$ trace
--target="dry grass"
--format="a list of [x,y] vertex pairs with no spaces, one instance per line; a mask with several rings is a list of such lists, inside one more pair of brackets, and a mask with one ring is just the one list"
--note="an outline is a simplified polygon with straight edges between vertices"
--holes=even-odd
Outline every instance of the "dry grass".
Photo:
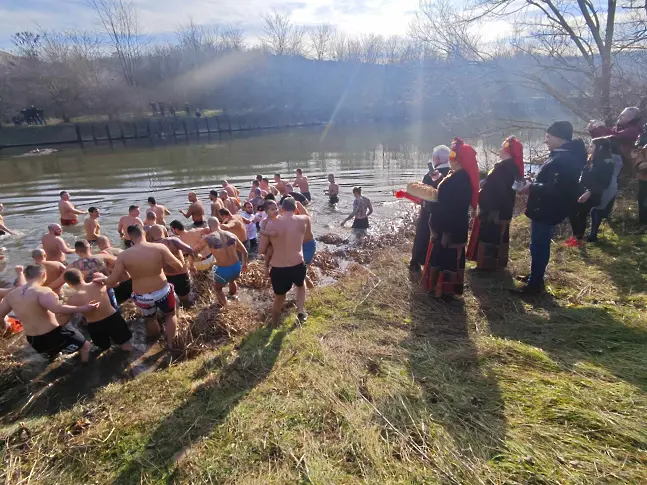
[[243,321],[255,320],[254,327],[236,320],[237,311],[206,315],[200,331],[231,335],[233,342],[167,368],[99,389],[94,396],[46,419],[33,418],[4,428],[3,477],[6,483],[242,483],[246,484],[315,483],[570,484],[603,483],[645,483],[647,460],[647,328],[644,315],[647,285],[640,270],[647,248],[647,240],[618,218],[600,245],[582,252],[555,245],[548,275],[551,296],[523,301],[511,295],[512,275],[528,271],[528,224],[522,219],[514,221],[510,269],[495,275],[468,274],[465,298],[450,305],[428,298],[406,274],[409,247],[405,238],[393,237],[394,246],[379,250],[370,239],[360,251],[370,251],[371,265],[351,264],[335,285],[315,291],[308,300],[308,324],[295,328],[290,317],[278,328],[257,327],[260,318],[243,313]]

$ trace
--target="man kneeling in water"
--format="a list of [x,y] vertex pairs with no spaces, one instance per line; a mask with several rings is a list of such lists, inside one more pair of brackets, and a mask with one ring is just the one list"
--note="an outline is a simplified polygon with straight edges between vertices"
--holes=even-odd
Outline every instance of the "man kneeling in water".
[[109,295],[105,286],[94,283],[85,283],[82,273],[77,269],[68,269],[63,276],[65,281],[75,292],[68,298],[67,303],[74,306],[82,306],[94,301],[98,302],[99,306],[83,313],[88,325],[88,329],[92,342],[103,351],[110,349],[111,341],[120,346],[122,350],[131,351],[132,347],[131,341],[132,334],[121,314],[113,308]]
[[[238,290],[236,281],[242,272],[246,271],[247,267],[248,255],[246,248],[238,238],[232,233],[222,230],[218,218],[212,217],[207,220],[211,233],[204,237],[197,246],[193,248],[195,253],[202,251],[205,247],[209,248],[217,265],[213,269],[213,277],[215,284],[216,294],[220,304],[225,308],[227,304],[227,299],[223,291],[224,286],[229,285],[229,295],[234,298]],[[239,253],[242,258],[242,263],[239,257]]]
[[59,352],[70,354],[79,351],[82,363],[88,361],[91,346],[79,332],[70,326],[60,326],[56,319],[55,314],[69,314],[89,312],[99,307],[99,302],[91,301],[81,306],[64,305],[60,303],[57,295],[49,288],[42,286],[46,278],[45,267],[32,264],[24,268],[25,284],[11,291],[0,303],[0,321],[13,310],[21,324],[24,330],[28,343],[38,352],[53,360]]

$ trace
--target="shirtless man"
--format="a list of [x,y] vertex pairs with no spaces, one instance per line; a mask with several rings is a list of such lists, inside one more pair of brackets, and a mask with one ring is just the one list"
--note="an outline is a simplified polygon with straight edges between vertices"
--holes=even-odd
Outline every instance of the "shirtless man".
[[272,321],[274,325],[278,324],[287,292],[295,285],[297,294],[297,304],[298,318],[300,322],[304,322],[308,319],[304,309],[305,303],[306,290],[304,285],[307,272],[303,256],[303,243],[305,234],[310,230],[311,222],[310,217],[295,215],[296,207],[294,199],[286,198],[282,205],[282,217],[270,220],[266,224],[265,231],[272,233],[272,236],[262,236],[259,252],[264,254],[268,244],[271,243],[273,250],[271,265],[270,277],[275,297],[272,309]]
[[105,236],[99,236],[97,239],[97,246],[99,250],[98,254],[107,255],[118,256],[123,250],[119,248],[112,247],[111,242],[109,238]]
[[296,169],[296,177],[293,184],[296,187],[298,187],[302,195],[309,201],[311,201],[311,194],[309,190],[309,184],[307,176],[303,175],[302,169]]
[[252,205],[254,212],[257,210],[259,206],[263,205],[265,200],[264,197],[268,194],[263,195],[263,193],[260,188],[255,188],[254,191],[253,197],[252,197],[248,200]]
[[123,240],[126,248],[130,248],[134,244],[130,238],[127,228],[131,226],[138,226],[143,228],[144,224],[139,217],[140,213],[139,207],[135,205],[130,205],[127,216],[123,216],[119,221],[117,230],[120,236]]
[[275,186],[277,190],[280,195],[285,195],[286,191],[286,182],[285,182],[281,179],[281,175],[277,172],[274,176]]
[[335,178],[334,174],[329,174],[328,177],[329,184],[328,188],[324,191],[329,197],[329,203],[332,205],[339,203],[339,185],[335,182]]
[[93,343],[104,351],[110,349],[111,341],[125,351],[132,351],[133,347],[131,343],[132,334],[121,314],[113,306],[106,287],[95,283],[87,283],[83,281],[83,276],[78,269],[70,269],[64,272],[64,280],[74,291],[67,300],[67,304],[75,306],[82,306],[94,301],[99,303],[98,307],[82,313],[88,324],[87,328]]
[[84,227],[86,235],[86,240],[91,244],[95,243],[97,239],[100,235],[100,224],[98,223],[98,219],[100,216],[99,210],[95,207],[89,207],[88,212],[89,216],[85,219],[84,223]]
[[48,233],[43,236],[41,240],[41,243],[45,252],[48,261],[56,261],[65,263],[66,259],[66,255],[74,253],[74,249],[70,248],[62,238],[61,236],[62,230],[61,226],[57,224],[50,224],[48,227]]
[[[178,237],[182,242],[193,248],[198,244],[204,235],[208,234],[208,227],[204,229],[196,229],[186,230],[185,226],[179,221],[175,220],[170,223],[171,232],[173,235]],[[200,253],[200,256],[204,258],[209,256],[210,252],[206,249]]]
[[130,239],[134,245],[121,253],[117,258],[114,270],[108,278],[95,274],[95,282],[102,282],[108,287],[114,287],[118,285],[125,271],[131,276],[133,289],[133,300],[146,320],[149,335],[154,336],[160,334],[160,328],[156,316],[158,308],[164,315],[164,329],[169,348],[174,348],[177,326],[177,320],[175,312],[175,298],[173,288],[168,282],[164,273],[165,265],[175,271],[183,271],[183,265],[164,245],[148,243],[144,240],[142,227],[134,225],[127,228]]
[[[156,222],[157,218],[156,214],[149,210],[146,214],[146,219],[145,219],[143,228],[146,236],[146,240],[151,243],[149,232],[152,227],[158,225]],[[163,237],[168,237],[168,232],[166,227],[160,225],[161,230],[163,234]]]
[[60,278],[66,270],[66,266],[62,263],[58,261],[48,261],[44,250],[39,248],[32,251],[32,257],[35,264],[40,264],[45,268],[46,274],[46,279],[42,286],[48,287],[58,294],[62,286],[63,282],[59,282]]
[[291,197],[295,199],[299,203],[303,206],[307,205],[309,202],[307,198],[301,193],[295,192],[291,184],[287,183],[285,185],[286,191],[281,198],[281,203],[287,197]]
[[[240,208],[237,200],[233,198],[229,197],[228,193],[222,189],[219,194],[223,204],[223,208],[227,210],[232,214],[236,214]],[[215,216],[221,220],[220,212]]]
[[60,215],[60,221],[62,226],[70,226],[78,224],[78,215],[83,214],[85,211],[78,210],[70,201],[70,194],[66,191],[61,191],[59,195],[60,199],[58,203],[58,207]]
[[165,215],[171,215],[171,213],[166,207],[162,205],[158,205],[154,197],[148,197],[147,202],[149,206],[148,210],[154,212],[156,216],[156,223],[161,225],[166,226]]
[[[97,240],[97,244],[99,251],[96,255],[104,260],[109,273],[113,271],[115,266],[117,257],[124,250],[112,247],[109,239],[105,236],[100,236]],[[114,290],[115,301],[118,306],[132,297],[132,281],[126,271],[122,277],[119,285]]]
[[15,233],[10,230],[4,225],[4,221],[3,217],[1,213],[2,213],[4,209],[4,205],[0,202],[0,236],[7,234],[14,235]]
[[192,218],[194,227],[202,227],[205,225],[204,218],[204,208],[201,201],[199,201],[195,192],[189,192],[188,197],[190,204],[186,212],[181,210],[178,211],[186,218]]
[[236,281],[242,272],[246,271],[248,258],[247,251],[239,239],[233,234],[227,231],[222,228],[218,219],[211,217],[208,222],[211,233],[203,238],[198,245],[193,248],[195,252],[201,252],[205,247],[209,249],[217,265],[213,267],[213,276],[217,298],[223,308],[227,306],[227,299],[223,291],[224,286],[229,285],[229,295],[234,298],[237,293],[237,285]]
[[149,232],[150,242],[155,243],[162,244],[167,247],[174,256],[181,262],[183,266],[182,270],[177,270],[167,265],[164,266],[164,272],[167,278],[168,282],[172,284],[175,292],[178,296],[181,302],[186,304],[190,303],[191,281],[188,271],[188,266],[185,261],[185,255],[192,256],[193,252],[192,248],[177,237],[171,237],[165,236],[160,225],[154,225]]
[[[260,188],[260,183],[257,179],[252,181],[252,186],[249,195],[248,200],[251,200],[258,196],[264,197],[268,193]],[[257,188],[258,190],[258,195],[257,194]]]
[[278,195],[279,193],[275,186],[270,185],[269,180],[268,178],[262,178],[260,186],[261,190],[266,192],[268,194]]
[[0,303],[0,320],[5,321],[5,332],[7,328],[5,317],[13,310],[24,330],[28,343],[38,352],[53,360],[59,352],[70,354],[80,351],[81,362],[88,362],[91,345],[80,333],[70,326],[60,326],[56,319],[55,314],[64,314],[85,313],[97,308],[100,303],[93,301],[81,306],[64,305],[60,303],[57,295],[49,288],[43,286],[46,276],[45,268],[40,265],[28,265],[24,271],[26,283],[10,292]]
[[[0,288],[0,301],[6,296],[14,289],[20,286],[25,284],[26,282],[24,275],[24,270],[23,266],[17,265],[19,266],[15,266],[14,270],[17,276],[12,287],[8,288]],[[0,336],[2,333],[0,331]]]
[[102,256],[92,255],[89,243],[85,240],[78,240],[75,244],[75,251],[79,259],[71,263],[68,267],[77,269],[82,273],[87,283],[88,282],[92,281],[95,273],[101,273],[107,276],[108,272],[107,266],[105,260]]
[[247,241],[247,235],[246,224],[251,223],[238,215],[232,215],[230,211],[226,209],[222,209],[220,212],[221,227],[223,231],[228,231],[234,234],[248,250]]
[[240,192],[239,191],[236,187],[231,184],[226,180],[223,180],[222,185],[223,188],[231,198],[237,199]]
[[368,217],[373,213],[372,205],[370,200],[362,195],[361,191],[361,187],[353,187],[353,193],[355,200],[353,206],[353,211],[341,224],[342,227],[346,222],[354,217],[354,221],[352,227],[354,229],[368,229],[369,225],[369,221]]
[[220,199],[219,194],[216,190],[211,190],[209,193],[209,198],[211,202],[210,213],[211,217],[218,217],[220,209],[224,209],[224,202]]

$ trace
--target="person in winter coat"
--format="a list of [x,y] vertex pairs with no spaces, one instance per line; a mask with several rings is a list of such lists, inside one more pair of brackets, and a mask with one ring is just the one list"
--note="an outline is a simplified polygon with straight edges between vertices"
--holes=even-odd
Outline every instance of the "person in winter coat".
[[613,136],[608,137],[611,150],[611,159],[605,159],[605,162],[612,165],[613,171],[609,185],[603,190],[599,204],[591,209],[591,227],[589,235],[587,239],[588,242],[597,242],[599,228],[603,219],[609,219],[618,191],[618,178],[623,165],[622,159],[618,142]]
[[514,187],[516,181],[523,181],[524,168],[523,153],[523,146],[516,137],[511,136],[504,141],[499,152],[501,161],[497,162],[482,184],[479,194],[479,206],[478,215],[474,222],[467,253],[467,260],[476,261],[478,270],[495,270],[507,266],[509,246],[509,229],[512,218],[517,192]]
[[610,185],[614,171],[611,144],[610,140],[606,138],[598,138],[591,141],[591,154],[580,178],[579,191],[579,196],[574,210],[570,216],[570,221],[574,236],[566,242],[567,246],[574,247],[582,247],[584,235],[586,229],[588,216],[592,209],[600,205],[604,190]]
[[590,135],[594,138],[613,136],[617,139],[620,151],[625,167],[628,172],[632,169],[632,152],[639,137],[642,131],[642,123],[640,111],[639,107],[627,107],[621,113],[616,123],[613,127],[609,128],[599,121],[592,120],[587,127]]
[[550,155],[537,174],[535,181],[530,185],[527,206],[525,214],[531,219],[531,271],[529,276],[520,279],[527,284],[518,291],[522,294],[541,294],[545,291],[544,283],[545,271],[550,259],[550,246],[555,227],[570,215],[579,196],[578,189],[581,169],[586,163],[587,151],[583,141],[579,139],[573,140],[573,127],[569,121],[557,121],[546,130],[545,142],[550,151]]

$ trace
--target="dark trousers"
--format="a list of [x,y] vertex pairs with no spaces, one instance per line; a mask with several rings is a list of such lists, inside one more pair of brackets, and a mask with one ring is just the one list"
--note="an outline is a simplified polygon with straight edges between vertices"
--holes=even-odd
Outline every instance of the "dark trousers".
[[613,198],[604,209],[600,209],[594,208],[591,211],[591,226],[589,238],[590,241],[597,241],[598,234],[601,223],[603,219],[609,220],[612,211],[614,206],[615,198]]
[[429,225],[430,219],[430,213],[423,211],[418,219],[412,252],[411,264],[424,265],[426,261],[426,257],[431,234]]
[[638,199],[639,213],[639,223],[642,225],[647,225],[647,181],[639,181]]
[[531,274],[528,283],[530,285],[542,285],[544,282],[545,271],[550,259],[550,248],[555,226],[532,221],[531,226],[531,241],[530,245],[531,261]]
[[573,235],[579,240],[583,239],[586,229],[588,216],[592,208],[597,204],[589,198],[589,201],[582,203],[578,203],[569,217]]

